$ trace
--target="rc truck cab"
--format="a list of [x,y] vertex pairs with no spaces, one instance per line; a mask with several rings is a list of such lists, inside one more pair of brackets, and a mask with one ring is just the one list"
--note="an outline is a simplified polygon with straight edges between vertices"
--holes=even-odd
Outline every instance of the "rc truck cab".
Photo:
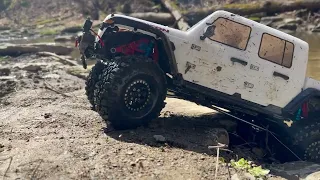
[[[216,11],[202,20],[186,31],[182,31],[143,20],[122,15],[110,14],[101,25],[98,34],[93,34],[91,21],[87,20],[84,25],[83,35],[78,38],[78,47],[82,55],[82,61],[86,69],[86,58],[94,58],[98,60],[96,64],[92,69],[86,83],[86,93],[93,108],[97,112],[116,129],[124,129],[137,127],[146,124],[153,119],[157,118],[165,105],[164,101],[168,90],[174,92],[176,96],[209,107],[213,105],[229,110],[230,114],[249,117],[254,123],[275,128],[282,137],[290,141],[293,148],[301,159],[310,160],[320,162],[320,82],[306,77],[309,47],[306,42],[280,31],[243,17],[224,11]],[[291,121],[291,126],[284,123]]]

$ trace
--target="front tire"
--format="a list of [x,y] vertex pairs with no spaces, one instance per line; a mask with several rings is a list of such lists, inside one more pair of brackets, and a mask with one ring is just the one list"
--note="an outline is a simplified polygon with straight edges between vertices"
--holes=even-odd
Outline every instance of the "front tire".
[[167,86],[165,75],[161,68],[149,58],[142,56],[124,56],[120,57],[117,57],[104,68],[100,77],[99,83],[97,83],[94,95],[94,101],[97,107],[97,111],[104,120],[109,121],[114,128],[120,130],[129,129],[148,124],[153,119],[157,118],[165,105],[164,101],[166,97]]

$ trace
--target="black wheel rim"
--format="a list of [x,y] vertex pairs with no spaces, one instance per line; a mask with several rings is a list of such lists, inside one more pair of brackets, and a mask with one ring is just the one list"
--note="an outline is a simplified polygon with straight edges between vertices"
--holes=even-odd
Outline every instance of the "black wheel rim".
[[141,75],[136,77],[132,80],[126,85],[122,94],[123,99],[123,103],[125,107],[124,109],[125,113],[131,117],[129,118],[138,119],[139,119],[145,116],[151,112],[157,101],[158,93],[157,85],[156,82],[153,77],[145,75]]
[[316,162],[318,162],[319,164],[320,160],[320,140],[309,144],[306,148],[304,152],[304,157],[302,157],[306,160]]
[[150,101],[151,95],[151,89],[148,83],[144,80],[137,80],[133,82],[127,87],[124,97],[125,104],[128,109],[136,112],[141,110],[147,106],[149,101]]

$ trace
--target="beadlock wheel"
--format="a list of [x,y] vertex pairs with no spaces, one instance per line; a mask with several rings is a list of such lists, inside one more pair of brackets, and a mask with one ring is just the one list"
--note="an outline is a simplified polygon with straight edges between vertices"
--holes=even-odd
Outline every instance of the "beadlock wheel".
[[146,125],[152,120],[158,117],[162,109],[164,108],[167,89],[167,84],[165,75],[159,65],[152,61],[152,59],[142,56],[121,56],[115,58],[113,61],[106,65],[100,76],[99,81],[96,85],[96,88],[94,92],[94,100],[98,114],[106,121],[110,123],[116,129],[121,130],[135,128],[139,126]]
[[126,90],[124,99],[126,107],[130,110],[136,112],[141,110],[147,106],[150,101],[151,95],[151,90],[149,85],[146,81],[142,80],[137,80],[130,84]]
[[308,146],[307,147],[304,152],[304,160],[309,160],[314,161],[319,163],[320,161],[320,140],[312,143]]
[[305,119],[304,121],[294,124],[291,130],[291,135],[293,143],[293,147],[292,148],[302,160],[320,163],[320,122],[317,121],[319,120],[313,119]]

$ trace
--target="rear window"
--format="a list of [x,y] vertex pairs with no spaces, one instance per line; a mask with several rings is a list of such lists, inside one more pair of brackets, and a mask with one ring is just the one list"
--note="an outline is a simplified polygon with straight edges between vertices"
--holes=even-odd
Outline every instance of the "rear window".
[[292,66],[293,55],[294,49],[294,44],[290,42],[277,37],[269,34],[264,33],[262,37],[262,40],[260,46],[259,53],[259,57],[266,60],[280,65],[289,68]]
[[217,27],[215,29],[215,34],[208,39],[230,46],[237,49],[244,50],[246,49],[249,38],[251,31],[251,27],[232,21],[228,19],[223,18],[219,17],[213,24]]

